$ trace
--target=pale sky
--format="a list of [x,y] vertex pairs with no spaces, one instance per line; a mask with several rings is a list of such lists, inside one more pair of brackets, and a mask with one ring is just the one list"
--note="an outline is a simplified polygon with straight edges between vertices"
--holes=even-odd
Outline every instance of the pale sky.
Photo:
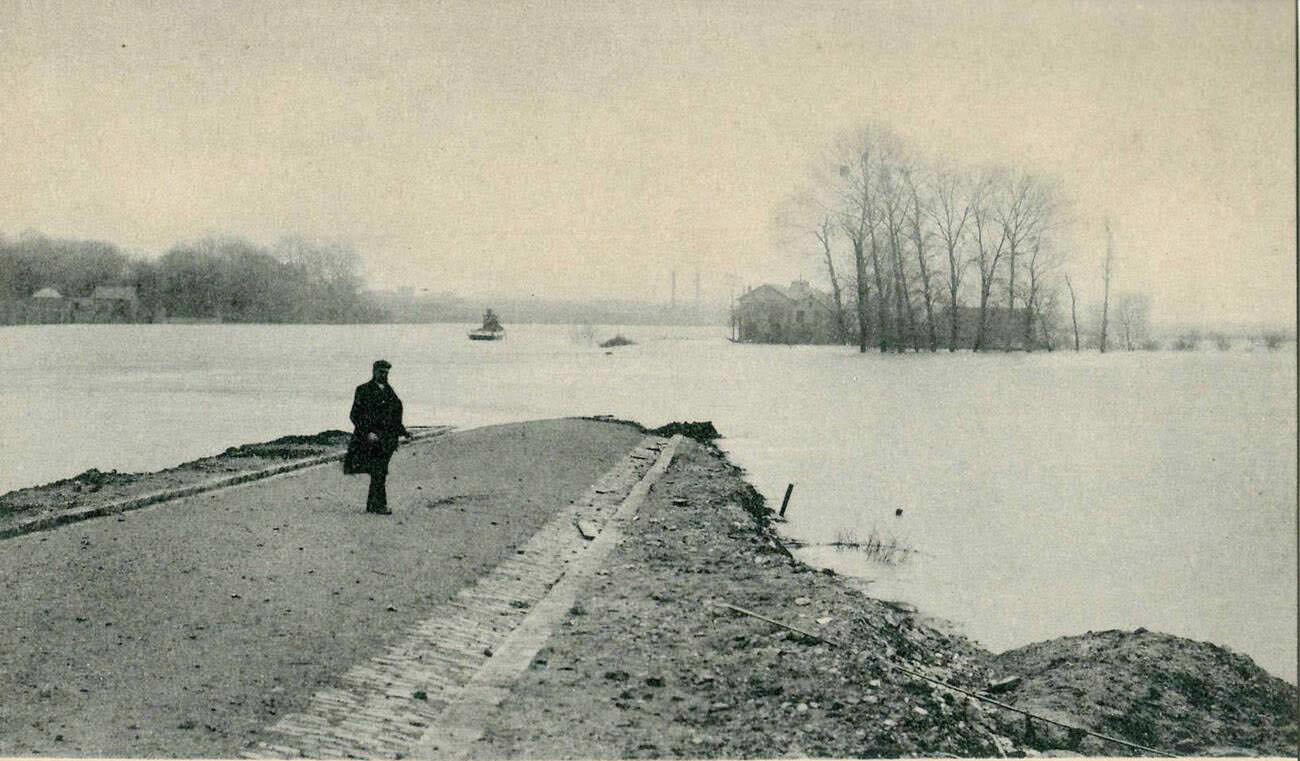
[[1072,201],[1076,227],[1070,270],[1087,298],[1100,282],[1101,220],[1111,219],[1119,256],[1116,289],[1151,292],[1158,321],[1296,321],[1295,5],[1285,0],[1098,2],[553,2],[27,2],[0,0],[0,232],[103,239],[152,256],[176,241],[218,231],[268,243],[287,233],[351,239],[362,253],[373,286],[667,300],[671,270],[678,270],[679,295],[691,298],[697,268],[707,297],[724,300],[733,284],[822,278],[813,249],[793,250],[774,229],[774,214],[835,135],[870,122],[889,126],[917,148],[959,163],[1012,165],[1056,176]]

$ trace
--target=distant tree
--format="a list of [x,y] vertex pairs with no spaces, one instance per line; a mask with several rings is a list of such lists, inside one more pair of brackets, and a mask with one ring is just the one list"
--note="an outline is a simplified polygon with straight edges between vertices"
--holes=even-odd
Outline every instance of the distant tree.
[[916,165],[904,167],[903,180],[910,203],[906,210],[907,220],[921,284],[921,293],[926,321],[926,342],[930,351],[935,352],[938,348],[936,317],[934,307],[935,296],[932,283],[929,242],[933,236],[929,228],[934,200],[928,193],[929,183],[917,181],[916,174],[922,170]]
[[1077,313],[1077,308],[1076,297],[1069,274],[1067,272],[1064,276],[1064,280],[1069,294],[1074,341],[1074,348],[1076,352],[1080,351],[1080,334]]
[[876,331],[881,352],[889,349],[883,271],[880,240],[881,215],[878,198],[878,172],[882,154],[886,152],[890,139],[877,128],[865,128],[839,140],[830,161],[835,166],[833,182],[838,222],[852,249],[854,272],[855,298],[860,352],[865,352],[871,331],[869,308],[872,279],[876,288],[877,300]]
[[1055,314],[1056,296],[1053,285],[1055,272],[1061,266],[1062,254],[1048,234],[1049,230],[1043,229],[1041,233],[1028,241],[1028,251],[1024,254],[1026,279],[1024,301],[1025,307],[1024,348],[1031,351],[1037,343],[1035,327],[1040,328],[1037,332],[1042,339],[1044,347],[1051,351],[1054,347],[1054,342],[1049,334],[1047,320]]
[[14,239],[3,239],[0,245],[0,292],[12,298],[26,298],[41,288],[54,287],[64,296],[78,297],[90,295],[97,286],[119,283],[125,274],[129,260],[115,245],[101,241],[51,238],[35,231],[28,231]]
[[[1007,279],[1007,319],[1014,319],[1016,298],[1018,290],[1017,267],[1020,257],[1027,254],[1045,234],[1052,224],[1056,205],[1055,193],[1041,178],[1023,171],[999,173],[999,186],[994,197],[993,214],[1002,230],[1006,245]],[[1026,320],[1032,320],[1032,310],[1026,309]],[[1032,334],[1032,325],[1026,325],[1025,335]],[[1008,341],[1013,332],[1007,330],[1006,337]],[[1011,349],[1009,343],[1003,349]]]
[[1261,334],[1260,339],[1267,349],[1271,351],[1280,347],[1286,340],[1286,335],[1283,331],[1277,330],[1266,330]]
[[162,306],[169,315],[181,317],[198,318],[221,317],[222,289],[223,282],[220,259],[208,247],[197,243],[177,243],[158,260],[158,295]]
[[1104,354],[1107,349],[1107,339],[1110,291],[1113,272],[1113,257],[1114,253],[1113,238],[1108,218],[1105,222],[1106,244],[1106,252],[1103,267],[1103,278],[1104,294],[1100,322],[1099,351]]
[[904,351],[908,343],[915,350],[919,349],[919,335],[911,301],[905,248],[904,243],[907,225],[907,200],[902,178],[904,172],[903,161],[896,147],[883,156],[877,174],[878,197],[881,204],[883,228],[888,260],[890,284],[894,313],[892,320],[897,335],[894,343],[896,351]]
[[134,259],[128,264],[127,271],[124,279],[126,284],[135,287],[142,307],[151,320],[155,319],[162,314],[161,282],[158,263],[147,259]]
[[975,262],[979,271],[979,299],[974,350],[979,352],[985,348],[988,319],[988,309],[1001,260],[1007,248],[1006,227],[996,224],[991,196],[994,188],[994,178],[986,174],[978,183],[972,201],[971,215],[975,245]]
[[935,173],[931,179],[931,197],[933,201],[927,210],[946,257],[946,264],[949,323],[948,347],[950,352],[956,350],[959,328],[959,309],[958,299],[964,274],[970,263],[963,249],[966,238],[967,223],[971,216],[972,204],[969,179],[956,170],[946,169]]
[[846,339],[848,332],[843,293],[835,267],[835,258],[832,244],[836,228],[833,218],[827,214],[822,216],[813,233],[821,248],[823,260],[827,270],[828,278],[831,288],[837,342],[843,343]]
[[1125,292],[1117,295],[1115,311],[1125,349],[1131,351],[1137,349],[1149,336],[1151,320],[1151,299],[1146,293]]
[[1172,343],[1172,348],[1179,351],[1191,351],[1197,349],[1202,339],[1200,331],[1194,328],[1179,334]]
[[360,257],[352,246],[344,241],[326,240],[312,240],[299,236],[281,238],[274,248],[276,258],[296,268],[300,290],[298,301],[308,321],[337,323],[376,319],[375,309],[366,303],[361,294]]

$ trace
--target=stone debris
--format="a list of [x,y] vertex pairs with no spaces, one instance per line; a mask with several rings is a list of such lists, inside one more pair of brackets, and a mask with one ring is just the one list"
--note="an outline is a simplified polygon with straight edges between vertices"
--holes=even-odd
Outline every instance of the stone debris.
[[599,529],[596,524],[588,520],[579,520],[576,525],[579,532],[583,539],[590,540],[594,539],[599,534]]

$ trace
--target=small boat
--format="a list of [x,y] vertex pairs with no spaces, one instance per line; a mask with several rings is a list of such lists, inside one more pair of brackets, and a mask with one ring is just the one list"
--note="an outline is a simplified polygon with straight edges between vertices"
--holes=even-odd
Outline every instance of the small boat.
[[487,309],[483,318],[482,326],[469,332],[469,336],[470,340],[482,341],[495,340],[503,340],[505,337],[505,329],[501,324],[499,318],[495,315],[491,309]]
[[471,340],[481,341],[494,340],[503,340],[505,337],[505,331],[503,327],[496,330],[491,330],[480,328],[470,331],[468,335]]

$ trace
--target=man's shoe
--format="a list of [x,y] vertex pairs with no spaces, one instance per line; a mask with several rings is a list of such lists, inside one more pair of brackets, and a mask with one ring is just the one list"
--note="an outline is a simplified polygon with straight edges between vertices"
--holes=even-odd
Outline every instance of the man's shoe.
[[382,515],[391,515],[392,511],[386,507],[381,509],[373,509],[367,510],[367,512]]

